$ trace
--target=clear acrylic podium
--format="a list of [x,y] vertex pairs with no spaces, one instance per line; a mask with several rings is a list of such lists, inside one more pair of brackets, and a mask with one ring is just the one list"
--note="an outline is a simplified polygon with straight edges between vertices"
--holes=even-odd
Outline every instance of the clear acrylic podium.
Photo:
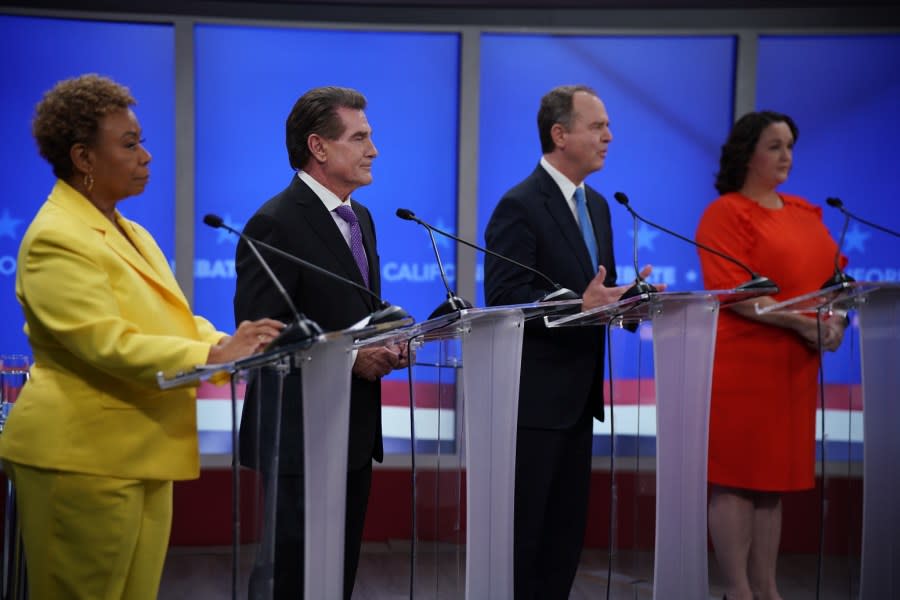
[[[433,568],[415,548],[426,517],[414,517],[411,562],[411,594],[415,597],[437,598],[500,599],[513,598],[513,525],[516,437],[523,328],[525,320],[580,306],[580,300],[499,307],[466,309],[432,319],[362,343],[411,343],[418,348],[419,357],[427,353],[427,344],[439,344],[438,356],[430,366],[451,371],[454,379],[455,415],[462,415],[462,431],[465,437],[464,450],[454,452],[448,469],[457,477],[438,501],[449,505],[451,529],[466,520],[465,532],[457,531],[453,543],[464,556],[465,566],[458,564],[445,568]],[[412,477],[427,481],[419,484],[421,493],[434,494],[443,474],[438,472],[435,479],[426,478],[424,470],[417,468]],[[463,499],[458,495],[463,486],[466,490],[465,498],[466,512],[462,514]],[[459,483],[458,473],[466,471],[466,481]],[[411,410],[415,410],[415,400],[411,398]],[[413,453],[417,444],[413,438]]]
[[550,328],[595,325],[621,326],[646,321],[652,321],[656,400],[656,519],[653,577],[653,598],[659,600],[674,598],[709,598],[707,536],[707,467],[709,412],[713,362],[719,306],[774,292],[763,289],[752,291],[726,290],[645,294],[573,315],[544,317]]
[[[240,497],[240,471],[238,456],[238,405],[236,395],[236,380],[241,372],[263,368],[274,369],[282,383],[292,367],[302,369],[302,410],[304,429],[304,495],[304,516],[305,538],[304,564],[296,567],[304,569],[304,598],[342,598],[343,591],[344,539],[352,349],[354,341],[410,324],[413,319],[407,318],[382,325],[368,326],[364,322],[344,330],[322,334],[310,340],[269,351],[232,363],[206,366],[170,378],[162,374],[158,374],[159,386],[164,389],[210,379],[215,373],[224,371],[231,374],[233,417],[233,496]],[[274,565],[274,531],[277,526],[275,506],[278,478],[270,477],[265,483],[262,512],[262,540],[257,549],[257,564]],[[246,583],[240,580],[240,522],[236,516],[233,533],[232,598],[247,597]],[[274,414],[281,418],[280,402],[300,401],[300,398],[281,398],[281,394],[266,400],[279,403]],[[260,598],[271,598],[272,580],[261,585]],[[274,456],[278,456],[280,436],[276,433],[273,442]],[[234,506],[235,515],[240,515],[240,506]],[[280,432],[280,423],[276,423],[273,431]],[[256,523],[246,523],[252,528]]]
[[860,335],[861,371],[863,402],[863,521],[859,599],[864,600],[900,597],[900,479],[897,473],[897,465],[900,461],[900,436],[897,429],[900,424],[900,284],[884,282],[850,282],[836,285],[760,309],[759,313],[778,311],[813,313],[857,310]]

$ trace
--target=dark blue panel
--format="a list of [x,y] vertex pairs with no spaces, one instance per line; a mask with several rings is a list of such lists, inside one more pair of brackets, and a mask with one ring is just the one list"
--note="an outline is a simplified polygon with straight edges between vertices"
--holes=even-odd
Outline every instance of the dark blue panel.
[[[397,207],[408,207],[425,219],[454,232],[456,227],[458,64],[459,42],[456,34],[438,34],[303,30],[213,26],[200,26],[195,30],[197,74],[197,210],[195,288],[196,307],[221,328],[233,328],[232,300],[234,291],[234,241],[229,235],[205,228],[199,220],[206,211],[219,213],[232,225],[240,229],[260,204],[285,187],[294,175],[289,165],[284,142],[284,121],[298,97],[310,88],[323,85],[340,85],[356,88],[365,94],[370,104],[366,110],[379,155],[374,164],[374,183],[357,191],[353,196],[369,207],[375,219],[382,267],[383,296],[422,321],[444,297],[426,231],[393,215]],[[452,245],[441,242],[442,257],[452,267],[455,257]]]
[[[456,443],[452,440],[446,440],[442,441],[434,440],[419,440],[416,444],[416,450],[418,455],[442,455],[453,456],[456,451]],[[387,437],[383,439],[384,447],[385,454],[410,454],[412,444],[410,438],[397,438]]]
[[[615,437],[615,456],[620,457],[653,458],[656,456],[656,436],[643,435],[617,434]],[[592,454],[595,456],[602,456],[609,457],[611,453],[611,437],[607,434],[600,435],[594,434],[592,441]]]
[[[900,36],[858,36],[760,37],[756,106],[790,114],[797,123],[800,134],[795,150],[793,172],[782,189],[805,197],[823,207],[825,221],[835,238],[839,237],[843,219],[839,212],[825,205],[826,197],[840,197],[848,209],[867,219],[900,230],[900,213],[896,205],[897,191],[900,187],[900,171],[897,167],[897,141],[900,137]],[[858,280],[900,281],[900,264],[897,239],[857,223],[851,223],[843,248],[849,259],[848,272]],[[825,364],[827,382],[859,383],[859,359],[850,344],[845,344],[838,352],[827,357]]]
[[0,311],[4,316],[0,326],[1,351],[30,353],[22,328],[24,319],[14,296],[14,269],[19,242],[28,224],[51,190],[54,180],[50,167],[38,154],[30,130],[35,104],[57,81],[90,72],[106,75],[129,87],[138,104],[134,109],[142,126],[149,151],[153,154],[151,182],[142,196],[128,199],[119,206],[120,211],[149,229],[167,256],[174,258],[174,40],[172,26],[14,17],[0,15],[0,68],[4,82],[0,95],[3,109],[0,119],[0,178],[6,187],[0,206]]

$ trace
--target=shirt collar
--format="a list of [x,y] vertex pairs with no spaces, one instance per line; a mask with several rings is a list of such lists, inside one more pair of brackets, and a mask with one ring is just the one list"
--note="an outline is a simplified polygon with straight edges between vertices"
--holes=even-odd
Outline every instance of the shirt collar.
[[570,180],[550,163],[545,156],[541,156],[540,164],[544,169],[556,183],[562,192],[564,198],[568,201],[573,198],[576,188],[583,188],[584,184],[577,185]]
[[[344,203],[339,197],[313,177],[302,169],[296,173],[300,180],[307,184],[323,203],[328,211],[332,212]],[[349,197],[346,204],[349,204]]]

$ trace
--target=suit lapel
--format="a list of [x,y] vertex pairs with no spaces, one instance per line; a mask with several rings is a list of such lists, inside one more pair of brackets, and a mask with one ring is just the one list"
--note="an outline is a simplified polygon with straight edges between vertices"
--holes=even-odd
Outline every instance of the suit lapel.
[[166,276],[170,271],[167,264],[154,264],[165,257],[158,259],[138,233],[131,222],[118,215],[120,224],[129,232],[139,251],[90,202],[67,184],[59,180],[50,196],[52,200],[91,228],[101,232],[105,244],[146,280],[174,300],[186,310],[190,311],[187,301],[174,279],[170,276]]
[[177,298],[189,312],[193,312],[165,256],[154,242],[142,228],[138,227],[135,223],[123,218],[120,222],[137,248],[140,256],[151,269],[153,274],[157,276],[165,290]]
[[[341,268],[341,272],[336,273],[365,287],[364,281],[350,249],[337,226],[334,219],[321,200],[302,180],[295,176],[291,185],[304,216],[310,224],[312,229],[320,239],[324,250],[332,255],[337,261]],[[367,306],[372,306],[372,298],[357,288],[356,292],[364,299]],[[366,250],[369,254],[369,245],[364,231],[363,237]],[[370,266],[373,259],[370,253],[368,257]]]
[[544,204],[551,217],[559,229],[561,237],[565,240],[587,279],[592,279],[596,272],[596,266],[592,267],[589,253],[577,223],[566,200],[556,183],[544,169],[539,165],[536,169],[534,174],[537,178],[541,191],[544,196]]

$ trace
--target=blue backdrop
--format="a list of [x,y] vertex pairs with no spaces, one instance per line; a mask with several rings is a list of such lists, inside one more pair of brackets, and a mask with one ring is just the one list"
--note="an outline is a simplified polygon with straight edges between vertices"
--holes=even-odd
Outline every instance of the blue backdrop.
[[99,73],[129,87],[138,104],[134,109],[143,129],[148,150],[152,153],[151,181],[143,195],[122,202],[118,209],[127,217],[136,220],[149,229],[166,255],[172,260],[174,249],[174,37],[172,26],[96,22],[0,16],[0,71],[4,74],[1,94],[3,110],[0,119],[0,177],[6,189],[0,204],[0,313],[4,317],[0,323],[1,352],[31,353],[22,330],[24,319],[15,297],[15,262],[20,240],[31,220],[48,195],[55,181],[51,168],[39,155],[31,134],[31,121],[36,103],[57,81],[87,73]]
[[[199,25],[196,30],[197,115],[196,236],[195,301],[198,312],[210,316],[219,327],[229,329],[233,327],[234,259],[235,239],[229,234],[203,226],[198,219],[207,212],[217,212],[239,229],[262,203],[283,189],[294,175],[289,165],[284,140],[284,123],[295,101],[308,89],[322,85],[342,85],[359,89],[370,101],[366,112],[379,153],[373,168],[374,182],[352,194],[370,208],[375,222],[382,268],[384,298],[405,308],[420,321],[444,298],[426,231],[393,215],[397,207],[408,207],[425,219],[454,231],[456,227],[458,64],[459,43],[457,34],[387,33],[272,29]],[[442,242],[442,257],[452,268],[455,257],[454,246]]]
[[[425,230],[393,216],[396,208],[405,206],[439,227],[456,231],[459,70],[460,39],[456,33],[371,32],[198,25],[195,30],[196,116],[196,216],[195,307],[224,330],[233,328],[234,239],[199,223],[204,213],[214,212],[239,229],[258,206],[286,185],[292,175],[284,146],[284,120],[299,94],[319,84],[347,85],[361,90],[370,101],[367,113],[380,154],[374,165],[374,183],[354,194],[371,209],[377,224],[385,297],[422,320],[445,297]],[[573,36],[484,34],[481,41],[478,240],[499,197],[534,168],[540,155],[535,119],[540,97],[554,85],[583,82],[594,87],[608,106],[614,138],[605,168],[588,181],[611,200],[614,192],[624,190],[639,213],[691,237],[704,207],[717,195],[712,185],[721,146],[733,120],[735,38],[727,36]],[[147,226],[171,259],[174,245],[174,39],[172,26],[0,16],[0,65],[6,75],[2,90],[0,173],[9,188],[0,201],[0,352],[28,352],[21,311],[14,298],[15,255],[23,232],[54,183],[50,168],[38,155],[29,131],[34,105],[57,80],[88,72],[105,74],[130,87],[139,103],[136,109],[153,156],[151,184],[142,196],[122,202],[121,212]],[[900,36],[762,36],[759,41],[756,106],[787,112],[795,118],[801,131],[792,174],[784,189],[823,205],[827,196],[840,196],[851,211],[896,229],[900,225],[892,197],[900,182],[894,160],[900,128]],[[653,263],[655,278],[677,291],[701,287],[695,249],[642,225],[638,237],[640,264]],[[856,279],[898,281],[897,240],[853,223],[844,246]],[[615,377],[634,380],[653,376],[648,327],[637,335],[614,333]],[[620,283],[633,279],[631,221],[623,207],[611,203]],[[859,371],[853,343],[826,361],[826,377],[830,383],[858,383]],[[825,207],[825,222],[837,238],[841,222],[840,213]],[[441,240],[441,253],[453,276],[454,246]],[[479,263],[476,305],[483,305]]]
[[[844,216],[824,203],[827,197],[841,197],[847,209],[866,219],[896,230],[900,229],[900,217],[895,200],[900,183],[896,146],[900,131],[900,36],[849,36],[761,37],[759,45],[757,108],[768,108],[789,114],[798,123],[799,135],[795,149],[793,173],[782,189],[798,194],[823,207],[823,217],[835,239],[839,238]],[[897,239],[858,223],[850,222],[843,249],[849,260],[847,272],[857,280],[900,281],[900,264]],[[860,381],[858,350],[852,339],[836,353],[827,355],[825,365],[826,380],[830,382],[853,383]]]
[[[593,87],[603,100],[609,114],[613,138],[604,168],[588,178],[588,183],[607,197],[612,215],[617,269],[620,284],[634,280],[632,219],[612,198],[615,191],[625,191],[638,214],[691,237],[705,205],[714,197],[713,176],[717,166],[719,149],[732,121],[735,40],[731,37],[580,37],[533,35],[485,35],[482,39],[482,56],[478,226],[480,239],[495,205],[504,192],[533,171],[541,156],[536,117],[541,97],[556,85],[582,83]],[[639,264],[654,265],[653,281],[666,282],[672,291],[703,288],[694,247],[641,224],[638,232]],[[614,366],[616,377],[653,377],[649,351],[640,369],[636,358],[639,335],[615,335]],[[479,282],[479,304],[483,304],[483,288]]]

